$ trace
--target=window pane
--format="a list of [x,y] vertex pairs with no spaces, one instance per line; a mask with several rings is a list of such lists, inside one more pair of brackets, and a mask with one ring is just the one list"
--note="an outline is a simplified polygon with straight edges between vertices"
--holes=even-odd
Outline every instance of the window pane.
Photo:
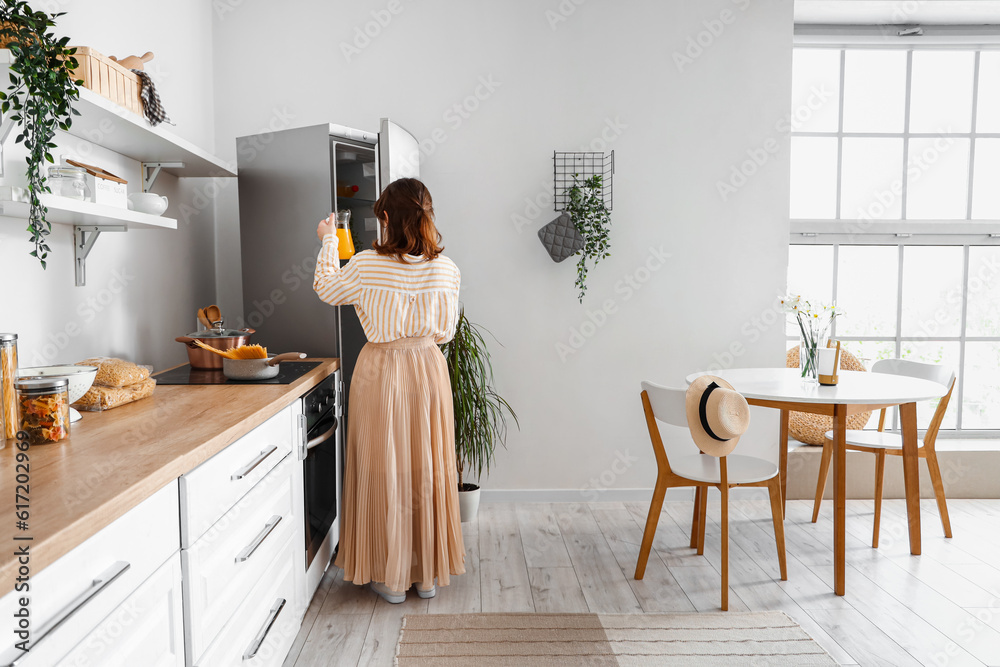
[[875,219],[900,219],[902,214],[903,139],[863,138],[843,138],[842,183],[841,218],[861,221]]
[[1000,139],[981,139],[976,139],[973,196],[972,218],[977,219],[989,219],[996,220],[1000,219],[1000,158]]
[[980,52],[979,86],[978,93],[977,132],[1000,133],[1000,51],[984,51]]
[[904,250],[901,335],[905,337],[920,336],[931,338],[942,336],[959,336],[961,332],[962,298],[964,275],[964,249],[958,246],[908,246]]
[[838,128],[840,73],[840,51],[828,49],[799,48],[793,50],[793,61],[791,123],[793,131],[802,132],[835,132]]
[[967,218],[968,194],[968,169],[970,140],[952,137],[916,138],[909,139],[907,197],[907,219],[963,219]]
[[1000,342],[968,342],[966,346],[966,354],[964,374],[963,429],[991,429],[1000,428],[1000,372]]
[[913,51],[910,110],[910,132],[932,132],[936,133],[967,132],[971,131],[973,78],[974,72],[974,52],[954,51],[918,51]]
[[992,246],[984,247],[970,247],[969,270],[967,324],[967,335],[972,337],[983,336],[995,337],[1000,336],[1000,247]]
[[[789,261],[787,283],[787,293],[798,294],[813,302],[828,303],[832,302],[833,274],[833,247],[820,245],[790,245],[789,250]],[[787,321],[786,334],[795,337],[799,335],[798,328],[794,321]]]
[[833,219],[836,215],[836,188],[837,142],[836,138],[793,137],[791,141],[791,191],[790,214],[793,219]]
[[844,130],[848,132],[902,132],[904,123],[906,71],[906,52],[894,50],[847,50],[845,63],[844,118]]
[[[959,367],[960,359],[960,342],[922,341],[918,342],[908,341],[903,341],[901,347],[901,358],[929,363],[946,365],[957,372]],[[939,401],[922,401],[917,404],[918,420],[918,428],[923,429],[927,428]],[[941,428],[946,429],[957,429],[957,419],[958,411],[956,390],[949,403]]]
[[846,313],[838,318],[836,331],[838,336],[876,336],[895,337],[896,331],[897,290],[898,280],[898,249],[894,246],[839,246],[837,303]]
[[[880,359],[896,358],[896,341],[842,341],[842,347],[853,354],[863,364],[866,369],[870,370],[873,363]],[[877,430],[879,414],[876,410],[869,419],[864,429]],[[891,428],[893,424],[891,411],[887,417],[886,428]]]

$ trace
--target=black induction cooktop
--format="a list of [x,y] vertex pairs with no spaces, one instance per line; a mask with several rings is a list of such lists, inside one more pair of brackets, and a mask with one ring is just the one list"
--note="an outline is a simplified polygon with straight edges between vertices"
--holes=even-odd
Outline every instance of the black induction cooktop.
[[232,380],[227,378],[221,369],[213,370],[194,369],[188,364],[153,375],[159,385],[229,384],[234,385],[290,384],[323,362],[282,362],[279,366],[279,372],[277,376],[266,380],[246,381]]

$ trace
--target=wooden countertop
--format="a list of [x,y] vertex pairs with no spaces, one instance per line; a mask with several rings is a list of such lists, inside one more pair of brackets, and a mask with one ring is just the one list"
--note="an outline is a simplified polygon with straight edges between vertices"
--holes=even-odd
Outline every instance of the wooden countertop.
[[[161,385],[148,399],[100,413],[84,412],[82,420],[73,424],[68,441],[30,448],[30,515],[27,532],[15,528],[15,456],[18,450],[11,439],[0,452],[0,579],[2,596],[13,590],[16,572],[15,545],[30,544],[30,575],[35,575],[173,480],[185,474],[280,411],[340,366],[338,359],[306,359],[323,363],[289,385]],[[14,541],[14,536],[32,536],[31,542]]]

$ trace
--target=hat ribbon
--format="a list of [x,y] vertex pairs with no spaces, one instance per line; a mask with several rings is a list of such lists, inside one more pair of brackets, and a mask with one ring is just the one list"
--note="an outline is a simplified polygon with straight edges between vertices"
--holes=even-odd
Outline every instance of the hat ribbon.
[[705,389],[701,397],[699,407],[699,415],[702,427],[709,436],[715,440],[722,442],[727,442],[724,438],[718,437],[714,432],[710,426],[707,419],[707,404],[709,396],[714,390],[720,388],[716,382],[712,381]]

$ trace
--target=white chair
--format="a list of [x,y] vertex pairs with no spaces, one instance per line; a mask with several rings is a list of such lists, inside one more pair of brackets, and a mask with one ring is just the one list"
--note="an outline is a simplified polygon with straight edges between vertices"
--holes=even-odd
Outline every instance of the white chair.
[[[926,459],[945,535],[949,539],[952,535],[941,472],[936,455],[935,444],[937,435],[949,403],[956,379],[955,371],[945,366],[900,359],[878,360],[872,367],[872,372],[899,375],[929,380],[948,387],[948,393],[940,399],[924,437],[918,444],[918,457]],[[884,432],[887,409],[882,408],[877,431],[851,430],[846,431],[846,450],[868,452],[876,455],[874,500],[875,504],[872,546],[878,548],[883,487],[885,455],[902,456],[902,438],[900,434]],[[812,521],[816,523],[826,486],[833,450],[833,430],[826,432],[817,484]]]
[[718,488],[722,496],[721,522],[722,526],[722,610],[728,610],[728,500],[729,488],[739,486],[766,487],[769,491],[781,580],[787,580],[785,551],[779,478],[777,465],[759,458],[739,455],[723,456],[719,458],[699,453],[692,442],[692,453],[669,462],[656,420],[687,428],[687,418],[685,408],[685,390],[668,388],[643,381],[641,396],[648,429],[657,463],[658,472],[635,572],[635,579],[639,580],[643,578],[667,488],[696,487],[696,494],[690,546],[701,556],[704,552],[704,546],[708,487]]

